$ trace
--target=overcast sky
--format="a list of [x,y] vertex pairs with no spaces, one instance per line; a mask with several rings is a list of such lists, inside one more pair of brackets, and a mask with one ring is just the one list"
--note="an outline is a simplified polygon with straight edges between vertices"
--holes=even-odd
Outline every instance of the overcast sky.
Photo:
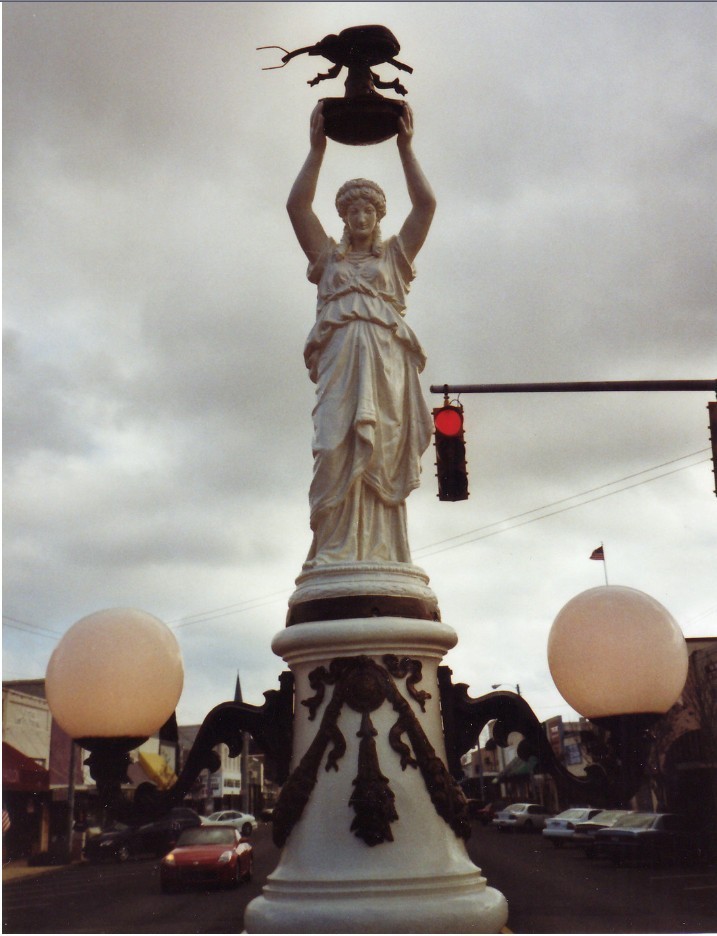
[[[381,77],[403,81],[416,118],[415,149],[438,197],[438,213],[417,265],[407,319],[426,349],[425,393],[433,383],[717,378],[716,244],[717,106],[715,3],[3,3],[4,105],[4,679],[41,677],[58,638],[78,619],[98,609],[130,605],[151,612],[174,628],[185,658],[185,690],[177,712],[181,724],[200,721],[211,706],[232,697],[239,670],[246,700],[258,704],[285,665],[270,649],[310,544],[308,498],[313,391],[301,352],[315,315],[315,294],[285,211],[285,199],[308,148],[308,117],[318,97],[343,95],[343,77],[312,88],[306,83],[329,62],[303,55],[276,72],[282,52],[255,49],[273,43],[294,50],[350,26],[381,22],[395,33],[412,76],[381,65]],[[588,556],[604,542],[609,582],[644,590],[668,607],[688,637],[717,633],[717,515],[706,406],[713,393],[464,395],[471,496],[467,503],[438,503],[431,447],[423,459],[423,486],[408,499],[410,544],[460,642],[445,660],[475,696],[499,682],[518,684],[541,718],[572,713],[550,680],[545,647],[552,620],[571,596],[604,583],[604,567]],[[389,196],[384,234],[397,232],[409,207],[394,140],[370,147],[328,146],[316,207],[328,232],[341,234],[332,199],[340,183],[357,175],[376,179]]]

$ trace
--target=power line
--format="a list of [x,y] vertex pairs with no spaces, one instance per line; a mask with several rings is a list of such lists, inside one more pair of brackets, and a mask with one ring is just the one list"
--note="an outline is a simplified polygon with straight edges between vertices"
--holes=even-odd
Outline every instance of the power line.
[[[603,494],[598,497],[565,507],[560,510],[534,517],[509,527],[503,527],[503,524],[540,512],[623,482],[709,451],[709,449],[702,449],[679,457],[559,500],[461,534],[418,548],[415,553],[421,553],[425,557],[467,544],[563,512],[640,485],[699,464],[708,459],[675,469],[637,483]],[[227,615],[243,613],[273,603],[279,598],[288,595],[285,589],[254,599],[248,599],[242,602],[200,612],[181,619],[172,625],[174,630],[197,623],[205,623]],[[502,527],[486,534],[440,549],[433,548],[489,529],[494,527]]]
[[703,611],[697,615],[685,621],[685,626],[689,626],[703,620],[716,612],[717,612],[717,606],[714,606]]
[[[563,498],[540,507],[531,509],[473,530],[458,534],[414,550],[416,553],[462,538],[476,532],[480,532],[491,527],[500,525],[576,499],[623,482],[658,469],[709,451],[708,449],[702,449],[697,451],[628,475],[610,482],[605,483],[579,493]],[[703,459],[695,464],[703,463]],[[611,493],[619,493],[618,490]],[[575,508],[582,504],[576,504]],[[683,467],[693,467],[693,465]]]
[[174,630],[197,623],[201,623],[234,614],[256,609],[275,602],[280,597],[287,597],[287,588],[255,599],[250,599],[220,608],[198,613],[185,618],[179,619],[179,623],[175,622],[171,624]]
[[10,628],[19,630],[27,633],[31,633],[39,637],[51,638],[55,639],[62,636],[60,632],[45,628],[35,624],[12,617],[7,615],[3,615],[4,626]]
[[[416,552],[422,552],[422,558],[434,555],[472,543],[528,524],[534,522],[554,516],[559,514],[594,502],[651,482],[678,472],[695,466],[709,460],[710,459],[702,459],[698,462],[670,470],[652,478],[648,478],[630,485],[627,485],[617,490],[608,492],[550,512],[541,514],[503,528],[501,525],[524,516],[544,510],[549,509],[550,505],[540,508],[536,508],[503,521],[499,521],[450,539],[471,536],[472,533],[482,534],[484,535],[477,535],[460,543],[456,543],[439,549],[433,549],[433,545],[424,547]],[[573,498],[566,498],[560,501],[555,502],[556,505],[583,495],[574,495]],[[483,533],[482,532],[496,526],[500,526],[502,528]],[[601,486],[601,487],[610,486],[610,484]],[[449,542],[449,540],[444,540],[443,542]],[[597,488],[593,490],[598,490],[601,488]],[[614,484],[619,482],[611,482]]]

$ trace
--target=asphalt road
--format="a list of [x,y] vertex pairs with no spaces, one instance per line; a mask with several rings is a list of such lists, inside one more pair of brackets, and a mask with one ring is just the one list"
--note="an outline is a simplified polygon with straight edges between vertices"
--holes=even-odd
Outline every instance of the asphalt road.
[[243,912],[249,901],[260,894],[267,877],[278,861],[279,853],[271,841],[271,827],[261,825],[252,838],[255,859],[253,881],[242,883],[237,890],[211,889],[194,889],[174,894],[160,893],[158,861],[150,859],[129,860],[125,863],[83,864],[60,868],[34,878],[25,878],[5,884],[3,888],[2,933],[158,933],[237,933],[243,931]]
[[[590,861],[574,848],[555,849],[538,835],[502,834],[491,828],[475,827],[468,851],[490,882],[508,897],[510,909],[509,928],[516,933],[717,933],[717,867],[699,869],[632,867],[614,867],[606,861]],[[270,829],[262,825],[254,836],[255,879],[233,891],[197,890],[168,895],[160,894],[157,861],[137,860],[121,865],[76,865],[8,883],[3,888],[3,933],[241,933],[245,905],[257,894],[279,858],[270,838]]]
[[515,933],[717,933],[717,866],[702,868],[631,866],[617,867],[607,860],[586,858],[582,850],[568,847],[557,849],[539,834],[502,833],[491,827],[483,827],[474,823],[473,835],[468,844],[470,857],[482,870],[489,883],[505,894],[509,903],[509,928]]

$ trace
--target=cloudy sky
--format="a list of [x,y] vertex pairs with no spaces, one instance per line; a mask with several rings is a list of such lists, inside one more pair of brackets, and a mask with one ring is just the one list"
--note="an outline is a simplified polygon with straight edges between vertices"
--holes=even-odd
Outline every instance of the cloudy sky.
[[[3,7],[4,87],[4,679],[41,677],[57,640],[78,618],[103,607],[130,606],[150,611],[175,629],[187,670],[179,722],[194,722],[232,694],[239,670],[246,700],[259,704],[284,665],[270,650],[311,540],[308,525],[312,391],[301,353],[314,316],[315,296],[283,205],[308,148],[308,117],[318,97],[343,95],[342,78],[311,89],[307,82],[329,63],[306,55],[273,72],[282,52],[255,49],[273,43],[294,50],[354,24],[381,23],[394,31],[413,76],[381,66],[382,77],[403,80],[416,117],[415,147],[440,204],[419,260],[407,318],[429,353],[423,388],[433,384],[592,380],[705,379],[716,377],[716,4],[707,3],[5,3]],[[574,594],[604,583],[604,565],[588,558],[604,542],[609,581],[649,592],[671,611],[688,637],[717,633],[717,504],[711,467],[706,405],[712,393],[689,393],[465,395],[471,497],[461,504],[438,503],[431,449],[423,459],[423,486],[409,498],[409,531],[415,562],[426,570],[460,645],[445,660],[477,696],[496,683],[518,684],[541,718],[572,713],[549,679],[545,645],[554,616]],[[332,198],[340,182],[359,175],[377,179],[390,198],[384,233],[397,231],[409,207],[394,141],[368,148],[329,144],[316,205],[326,229],[339,235]]]

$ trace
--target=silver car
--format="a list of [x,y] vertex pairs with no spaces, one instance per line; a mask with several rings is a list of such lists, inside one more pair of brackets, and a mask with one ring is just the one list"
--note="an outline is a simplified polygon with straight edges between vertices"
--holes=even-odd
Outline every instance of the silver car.
[[586,822],[601,812],[598,808],[583,808],[575,807],[570,808],[555,816],[548,819],[542,832],[543,837],[549,839],[555,847],[560,847],[573,839],[577,823]]
[[572,839],[572,843],[581,847],[588,858],[592,858],[596,854],[595,837],[597,831],[604,828],[609,828],[615,825],[632,811],[624,809],[612,809],[599,812],[589,820],[578,822]]
[[222,824],[231,826],[239,830],[242,836],[249,836],[257,828],[258,823],[254,815],[234,810],[225,810],[213,813],[202,820],[204,824]]
[[547,808],[539,804],[525,803],[516,803],[508,806],[497,814],[491,823],[500,831],[514,830],[529,831],[543,829],[546,821],[552,814]]

